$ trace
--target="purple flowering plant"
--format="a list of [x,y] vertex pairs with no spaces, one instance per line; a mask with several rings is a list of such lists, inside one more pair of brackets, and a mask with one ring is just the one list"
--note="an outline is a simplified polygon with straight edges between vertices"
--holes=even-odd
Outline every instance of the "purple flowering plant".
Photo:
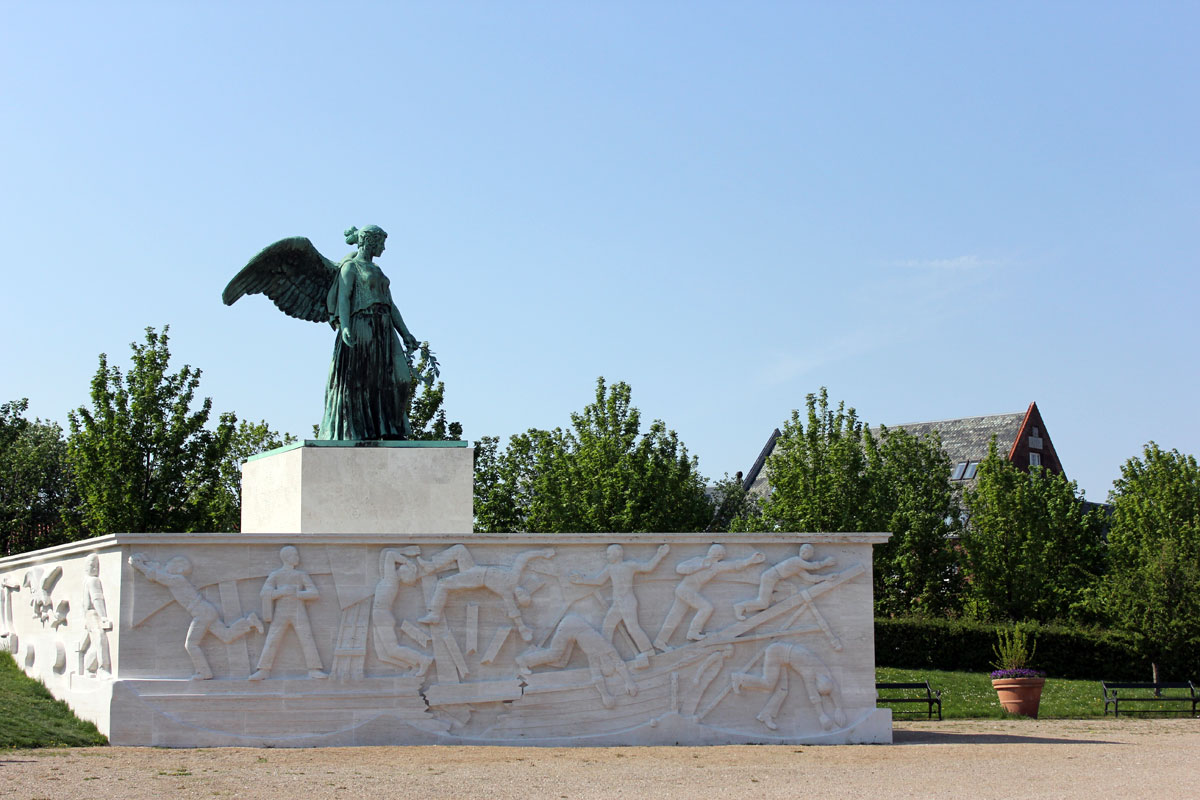
[[998,631],[998,641],[993,650],[996,660],[992,665],[995,669],[989,674],[992,679],[1027,678],[1044,678],[1046,673],[1030,667],[1036,647],[1035,639],[1026,628],[1018,625],[1007,631],[1002,629]]
[[1047,674],[1041,670],[1026,668],[1018,668],[1014,669],[998,669],[991,672],[989,676],[993,679],[1024,678],[1044,678]]

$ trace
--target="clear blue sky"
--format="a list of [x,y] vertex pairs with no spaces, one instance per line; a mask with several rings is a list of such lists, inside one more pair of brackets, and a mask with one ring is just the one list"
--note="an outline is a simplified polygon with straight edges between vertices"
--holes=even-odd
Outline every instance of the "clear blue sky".
[[636,406],[678,431],[710,477],[747,468],[772,429],[822,385],[874,425],[1017,411],[1036,399],[1066,470],[1097,501],[1146,440],[1200,454],[1197,406],[1200,8],[1193,3],[337,3],[4,3],[0,8],[0,223],[8,336],[0,367],[0,399],[30,398],[30,413],[64,423],[69,409],[85,402],[100,351],[122,365],[144,326],[170,324],[174,358],[204,369],[202,389],[216,407],[304,436],[319,419],[332,331],[284,316],[259,295],[223,307],[221,288],[256,251],[281,237],[304,234],[332,259],[347,252],[341,230],[374,222],[391,233],[382,264],[410,328],[439,354],[451,412],[471,439],[563,424],[591,398],[596,376],[631,383]]

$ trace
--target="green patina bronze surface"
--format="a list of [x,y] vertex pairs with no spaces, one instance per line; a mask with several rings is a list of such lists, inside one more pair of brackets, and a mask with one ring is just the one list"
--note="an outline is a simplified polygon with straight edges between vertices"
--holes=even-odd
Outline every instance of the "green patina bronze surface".
[[432,365],[432,375],[423,377],[431,381],[438,369],[426,345],[419,344],[406,325],[392,297],[389,280],[373,259],[383,253],[387,234],[376,225],[346,230],[346,241],[358,248],[336,264],[319,253],[308,238],[294,237],[278,241],[257,254],[228,284],[221,297],[228,306],[245,294],[265,293],[284,314],[309,321],[330,323],[337,333],[326,385],[324,411],[318,435],[321,440],[349,441],[404,440],[412,436],[408,416],[413,380],[412,354],[420,347]]

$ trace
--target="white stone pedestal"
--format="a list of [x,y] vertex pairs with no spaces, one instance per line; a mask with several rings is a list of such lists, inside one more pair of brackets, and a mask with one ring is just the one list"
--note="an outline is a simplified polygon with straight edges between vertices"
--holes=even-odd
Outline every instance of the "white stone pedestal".
[[643,534],[117,534],[0,559],[0,649],[14,650],[23,669],[99,727],[114,745],[279,747],[412,744],[561,746],[890,743],[891,711],[876,708],[871,549],[889,534],[771,534]]
[[335,442],[306,440],[256,456],[242,465],[242,533],[425,533],[470,534],[473,527],[473,450],[464,442]]

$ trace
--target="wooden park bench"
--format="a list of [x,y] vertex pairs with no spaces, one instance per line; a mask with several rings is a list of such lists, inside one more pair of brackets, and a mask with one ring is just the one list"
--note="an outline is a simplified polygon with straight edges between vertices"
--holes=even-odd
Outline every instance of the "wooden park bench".
[[[924,704],[928,707],[924,713],[919,709],[908,710],[904,709],[894,709],[893,713],[919,714],[927,713],[927,719],[932,719],[935,706],[938,720],[942,720],[942,711],[941,690],[932,690],[927,680],[922,682],[881,682],[875,684],[877,695],[877,705],[902,704]],[[889,691],[906,692],[907,694],[883,696],[880,691]]]
[[[1119,716],[1121,704],[1126,704],[1126,714],[1188,714],[1196,717],[1200,703],[1200,696],[1192,682],[1122,682],[1102,681],[1105,714],[1108,715],[1111,704],[1113,716]],[[1186,704],[1187,708],[1164,708],[1160,705],[1152,708],[1128,706],[1139,703],[1170,704]]]

